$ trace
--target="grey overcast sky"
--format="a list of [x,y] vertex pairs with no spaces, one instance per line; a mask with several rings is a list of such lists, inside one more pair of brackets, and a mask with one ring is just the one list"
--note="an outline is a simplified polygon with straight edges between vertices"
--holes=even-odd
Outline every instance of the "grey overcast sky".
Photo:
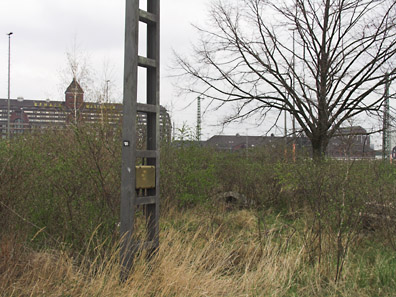
[[[79,50],[87,56],[90,65],[96,74],[95,80],[103,79],[102,73],[104,64],[108,63],[109,76],[113,99],[121,102],[122,98],[125,4],[125,0],[1,0],[0,8],[0,98],[7,98],[8,82],[8,38],[7,33],[12,32],[11,41],[11,98],[23,97],[27,99],[37,99],[63,100],[65,70],[67,66],[66,54],[76,44]],[[196,103],[185,109],[189,102],[184,98],[178,98],[169,78],[169,67],[173,58],[172,51],[186,52],[194,39],[194,30],[191,25],[203,22],[206,16],[210,0],[162,0],[161,6],[161,104],[168,108],[177,127],[181,127],[184,121],[189,126],[194,127],[196,123]],[[204,136],[220,132],[219,128],[212,127],[203,129]],[[213,125],[216,115],[211,115]],[[146,1],[142,0],[141,5]]]
[[[79,50],[85,54],[94,72],[93,78],[98,85],[105,80],[103,74],[106,63],[111,90],[112,99],[118,102],[122,101],[124,41],[125,0],[0,0],[0,98],[7,98],[8,78],[8,33],[13,32],[11,39],[11,98],[39,99],[64,100],[65,80],[71,81],[72,77],[64,76],[67,65],[66,54],[76,44]],[[196,123],[196,103],[193,98],[177,97],[177,92],[171,82],[169,69],[173,59],[172,50],[185,54],[190,50],[196,36],[192,24],[204,25],[211,0],[161,0],[161,102],[169,111],[176,128],[181,128],[184,123],[194,130]],[[258,128],[255,124],[243,123],[232,124],[223,130],[219,124],[228,111],[213,112],[209,110],[203,117],[202,135],[204,139],[216,134],[237,134],[262,135],[267,132],[268,124]],[[274,133],[281,135],[282,128]],[[147,0],[141,0],[142,7]]]

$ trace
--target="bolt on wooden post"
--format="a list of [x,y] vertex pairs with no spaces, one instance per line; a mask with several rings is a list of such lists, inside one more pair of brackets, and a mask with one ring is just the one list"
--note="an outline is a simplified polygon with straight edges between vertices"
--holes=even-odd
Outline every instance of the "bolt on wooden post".
[[[146,250],[149,256],[159,248],[159,202],[160,198],[159,187],[160,175],[159,152],[160,137],[159,132],[160,100],[160,93],[159,88],[160,84],[160,0],[147,0],[147,9],[139,9],[139,0],[126,0],[125,40],[123,109],[122,146],[121,195],[120,217],[121,221],[120,231],[121,239],[121,264],[123,268],[123,278],[127,277],[135,255],[140,251]],[[134,233],[136,226],[136,212],[143,208],[146,220],[145,225],[146,231],[146,237],[140,240],[135,238]],[[146,98],[140,98],[138,103],[138,80],[139,68],[145,69],[146,92]],[[139,56],[139,28],[142,25],[146,26],[146,56]],[[146,123],[144,129],[144,139],[137,139],[142,133],[138,131],[137,118],[138,113],[146,113]],[[144,140],[145,144],[143,149],[137,149],[137,144]]]

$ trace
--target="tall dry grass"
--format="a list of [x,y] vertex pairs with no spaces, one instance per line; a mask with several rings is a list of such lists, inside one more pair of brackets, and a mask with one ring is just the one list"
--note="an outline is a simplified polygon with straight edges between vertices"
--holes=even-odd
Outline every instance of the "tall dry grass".
[[143,254],[136,258],[133,268],[126,282],[120,282],[120,270],[117,246],[110,250],[99,244],[95,243],[96,256],[83,255],[74,258],[65,250],[45,250],[38,252],[25,247],[14,237],[2,238],[0,261],[0,290],[2,296],[370,296],[373,289],[356,287],[356,278],[360,273],[352,262],[347,262],[344,281],[335,284],[327,280],[331,278],[321,267],[307,264],[307,251],[301,236],[294,229],[275,218],[271,224],[267,224],[260,240],[257,234],[256,217],[253,212],[246,210],[236,210],[208,219],[202,208],[181,213],[176,211],[163,220],[159,250],[149,262]]

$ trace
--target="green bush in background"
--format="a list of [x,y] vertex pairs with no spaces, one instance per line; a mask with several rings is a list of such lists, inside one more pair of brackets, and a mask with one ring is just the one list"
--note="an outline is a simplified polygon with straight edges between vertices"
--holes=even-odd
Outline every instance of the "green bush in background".
[[[119,186],[120,150],[116,144],[118,137],[116,133],[108,127],[88,127],[74,128],[55,131],[49,131],[35,135],[26,135],[13,139],[9,142],[1,142],[0,160],[3,165],[2,172],[0,177],[1,187],[0,195],[2,204],[1,214],[2,223],[10,229],[28,229],[31,237],[40,229],[40,233],[35,236],[35,241],[41,244],[56,240],[73,246],[77,249],[82,247],[95,229],[99,226],[98,236],[105,238],[115,235],[115,226],[118,220],[119,204]],[[18,218],[12,211],[20,215]]]
[[[396,250],[394,213],[389,205],[395,205],[396,189],[396,170],[394,166],[378,161],[347,161],[327,160],[317,163],[308,158],[286,159],[282,148],[259,148],[233,152],[222,152],[186,142],[177,145],[164,143],[161,149],[161,210],[163,214],[172,209],[181,210],[198,206],[208,206],[212,217],[221,210],[221,193],[236,192],[247,200],[238,207],[244,207],[255,213],[257,218],[258,233],[261,238],[269,213],[280,216],[299,232],[309,250],[307,261],[314,264],[328,261],[327,269],[333,271],[334,279],[339,279],[349,252],[360,239],[362,233],[366,232],[382,244]],[[39,247],[53,246],[61,242],[80,252],[94,233],[98,242],[108,241],[109,243],[118,238],[121,154],[120,132],[111,127],[99,126],[84,126],[21,136],[8,141],[0,141],[0,221],[3,232],[23,234],[29,242]],[[375,226],[368,220],[376,215]],[[332,260],[326,260],[330,255]]]

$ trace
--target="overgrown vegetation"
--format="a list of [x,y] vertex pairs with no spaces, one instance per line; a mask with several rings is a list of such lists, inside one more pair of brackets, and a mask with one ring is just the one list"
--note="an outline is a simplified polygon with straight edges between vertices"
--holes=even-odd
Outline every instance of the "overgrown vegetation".
[[[281,150],[263,148],[236,153],[220,152],[188,144],[176,147],[164,144],[161,153],[161,197],[160,250],[148,263],[143,255],[137,259],[129,279],[124,283],[119,282],[118,236],[120,171],[120,134],[107,126],[71,128],[32,135],[24,135],[9,142],[0,141],[0,290],[2,296],[392,296],[396,290],[395,254],[396,246],[394,203],[396,191],[396,168],[391,165],[369,160],[341,161],[331,160],[316,162],[302,157],[294,162]],[[232,193],[239,198],[231,200],[223,193]]]

